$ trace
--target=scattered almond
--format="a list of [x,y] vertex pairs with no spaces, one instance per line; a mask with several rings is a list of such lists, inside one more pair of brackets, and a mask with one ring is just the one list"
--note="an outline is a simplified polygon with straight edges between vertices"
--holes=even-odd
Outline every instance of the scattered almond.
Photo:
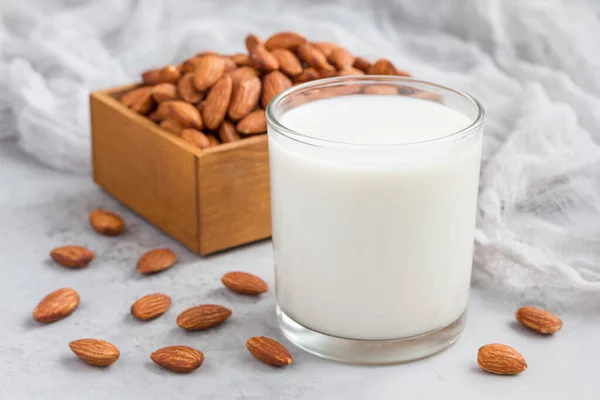
[[159,83],[160,83],[159,78],[160,73],[160,69],[151,69],[142,73],[142,80],[145,85],[155,85]]
[[331,54],[338,46],[333,43],[329,42],[313,42],[310,44],[314,46],[318,49],[324,54],[326,58],[329,58]]
[[480,368],[488,372],[501,375],[513,375],[521,373],[527,369],[527,363],[521,354],[513,348],[509,346],[501,344],[488,344],[479,349],[477,358]]
[[298,46],[297,50],[297,54],[300,60],[304,61],[311,67],[315,68],[319,70],[324,69],[330,69],[334,68],[328,63],[326,56],[317,48],[309,43],[305,43]]
[[184,128],[179,122],[179,121],[173,118],[169,118],[162,120],[159,126],[163,129],[167,131],[176,135],[180,135],[182,131]]
[[263,44],[261,39],[257,36],[253,34],[249,34],[246,38],[245,40],[245,44],[248,51],[251,52],[258,46],[262,46]]
[[250,65],[250,60],[247,54],[238,53],[231,56],[231,59],[239,66],[246,66]]
[[154,108],[155,104],[154,99],[152,95],[152,87],[139,87],[141,88],[134,89],[126,93],[120,98],[121,102],[134,111],[143,115],[147,114]]
[[291,87],[292,84],[288,77],[279,71],[274,71],[264,76],[262,82],[263,86],[263,90],[261,100],[262,107],[266,109],[271,100],[278,94]]
[[240,137],[235,129],[235,127],[232,122],[228,121],[224,121],[221,125],[219,129],[219,137],[222,143],[228,143],[240,140]]
[[378,59],[374,64],[369,67],[367,73],[371,75],[396,75],[397,70],[393,64],[387,59]]
[[289,50],[280,48],[272,51],[272,53],[277,59],[279,63],[279,67],[282,72],[291,77],[298,75],[302,72],[302,66],[300,62],[296,56]]
[[210,55],[206,55],[200,60],[197,67],[194,72],[194,83],[196,88],[200,91],[206,90],[214,85],[224,73],[225,69],[225,62],[222,56]]
[[170,117],[176,120],[182,127],[187,128],[192,128],[200,130],[204,128],[203,120],[200,113],[197,108],[190,104],[184,101],[171,101],[169,104]]
[[33,312],[33,316],[34,320],[44,323],[51,323],[62,319],[71,314],[78,306],[80,302],[79,294],[74,290],[70,288],[62,288],[51,293],[42,299]]
[[249,352],[262,362],[269,365],[279,367],[292,364],[292,357],[285,347],[275,340],[267,337],[262,336],[260,337],[253,337],[247,340],[246,345]]
[[156,364],[170,371],[180,373],[187,373],[199,368],[202,364],[205,358],[203,353],[193,348],[186,346],[170,346],[158,350],[152,353],[150,357]]
[[87,266],[95,258],[95,254],[87,248],[81,246],[67,245],[69,246],[64,246],[53,249],[50,254],[54,261],[63,266],[71,268],[79,268]]
[[265,114],[265,110],[259,109],[252,112],[237,123],[236,129],[239,133],[247,135],[251,135],[258,134],[266,132],[267,128],[267,123]]
[[170,83],[174,84],[178,81],[181,76],[181,71],[177,67],[172,65],[168,65],[161,69],[160,70],[158,76],[158,83]]
[[165,101],[174,100],[178,98],[177,89],[175,85],[171,83],[160,83],[162,84],[155,85],[152,89],[152,95],[154,99],[158,104]]
[[327,58],[329,62],[339,70],[351,68],[354,62],[354,57],[345,49],[341,47],[338,47],[333,50]]
[[247,76],[237,79],[233,84],[232,93],[228,111],[229,118],[236,121],[244,117],[252,111],[257,105],[261,92],[261,82],[259,78],[254,76]]
[[154,294],[147,295],[137,300],[131,307],[131,314],[138,319],[144,321],[154,319],[165,313],[169,308],[171,304],[171,298],[164,294],[156,293]]
[[97,339],[81,339],[69,343],[70,349],[83,361],[88,364],[93,366],[106,367],[116,362],[120,355],[119,349],[109,342]]
[[516,313],[516,318],[521,324],[534,331],[541,334],[554,334],[562,328],[562,322],[560,318],[549,312],[542,309],[529,306],[525,306],[518,309]]
[[170,113],[170,101],[167,101],[160,103],[155,111],[148,115],[149,118],[156,122],[159,122],[169,117]]
[[261,45],[257,45],[249,54],[251,65],[261,71],[269,72],[275,70],[279,69],[279,64],[278,59]]
[[162,271],[172,266],[177,260],[176,254],[166,248],[159,248],[157,249],[151,250],[142,255],[137,264],[137,271],[144,274],[156,273],[157,272]]
[[318,79],[320,78],[319,72],[315,69],[311,67],[304,69],[302,73],[298,75],[293,78],[294,83],[302,83]]
[[224,119],[229,106],[231,97],[233,84],[231,76],[225,75],[212,87],[204,103],[202,114],[206,127],[212,130],[217,129]]
[[185,140],[194,146],[203,149],[211,147],[211,143],[208,137],[202,132],[192,128],[188,128],[181,131],[181,138]]
[[186,330],[195,331],[207,329],[217,325],[223,322],[231,316],[232,312],[228,309],[219,305],[208,304],[192,307],[182,312],[177,318],[177,322],[178,326]]
[[95,209],[90,212],[89,217],[89,221],[94,230],[99,233],[105,235],[112,236],[119,235],[124,229],[124,222],[122,218],[117,214],[103,209]]
[[248,295],[257,295],[268,291],[268,284],[260,278],[252,274],[244,272],[236,272],[238,271],[226,273],[221,280],[226,287],[235,292]]
[[300,45],[306,42],[306,39],[302,36],[294,32],[281,32],[274,35],[267,39],[264,45],[266,49],[271,51],[275,49],[282,48],[292,50],[296,49]]
[[182,76],[177,85],[177,92],[179,96],[185,101],[189,103],[196,103],[204,99],[205,95],[204,92],[199,91],[195,86],[194,81],[194,74],[190,72]]
[[365,73],[368,71],[371,66],[371,63],[366,59],[362,57],[356,57],[354,60],[352,67],[353,67],[362,71]]
[[256,77],[260,76],[260,71],[259,71],[255,68],[251,66],[243,66],[231,72],[230,71],[229,75],[232,79],[234,82],[239,79],[242,79],[246,77]]

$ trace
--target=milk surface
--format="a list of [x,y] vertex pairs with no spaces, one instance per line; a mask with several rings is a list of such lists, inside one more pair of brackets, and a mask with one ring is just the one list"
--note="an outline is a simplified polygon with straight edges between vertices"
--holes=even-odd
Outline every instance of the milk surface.
[[277,298],[279,306],[290,318],[312,330],[344,338],[376,340],[404,338],[436,330],[458,319],[467,306],[471,269],[481,145],[481,134],[473,134],[441,143],[430,143],[407,146],[402,144],[421,142],[446,136],[470,126],[472,119],[441,104],[400,96],[354,95],[310,102],[286,112],[278,118],[282,124],[293,131],[315,138],[364,146],[343,146],[300,143],[311,139],[292,140],[269,129],[274,254]]

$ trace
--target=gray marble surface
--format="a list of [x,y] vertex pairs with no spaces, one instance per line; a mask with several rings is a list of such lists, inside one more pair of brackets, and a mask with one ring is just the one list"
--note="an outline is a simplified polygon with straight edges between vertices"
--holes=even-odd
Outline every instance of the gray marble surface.
[[[65,175],[48,169],[24,156],[14,143],[3,141],[0,146],[0,292],[4,303],[0,320],[0,399],[74,399],[184,399],[347,400],[370,399],[597,399],[600,391],[600,316],[562,315],[565,326],[555,337],[540,337],[521,328],[513,320],[513,307],[486,299],[484,294],[473,291],[467,329],[457,344],[440,354],[420,361],[401,365],[377,367],[354,366],[323,360],[299,350],[283,339],[276,325],[273,291],[257,299],[239,296],[224,290],[218,278],[229,270],[248,270],[261,276],[273,284],[271,244],[267,241],[208,257],[197,257],[106,195],[86,176]],[[528,360],[529,370],[517,377],[494,376],[479,371],[476,362],[477,348],[491,342],[506,343],[519,349]],[[49,325],[36,324],[31,317],[32,310],[44,295],[60,287],[73,287],[81,294],[81,306],[67,319]],[[219,303],[231,308],[234,316],[226,323],[206,332],[186,333],[175,325],[176,315],[189,306],[206,302]],[[178,375],[162,370],[151,362],[149,354],[160,347],[177,344],[191,345],[205,352],[206,360],[200,369],[188,375]],[[85,337],[106,339],[120,347],[121,357],[117,363],[106,369],[93,368],[80,362],[68,348],[69,341]],[[245,349],[245,339],[256,334],[276,337],[288,346],[295,360],[291,367],[275,369],[257,362]],[[178,254],[180,261],[170,270],[155,276],[142,277],[135,272],[136,259],[145,251],[156,246],[168,246]],[[143,323],[134,320],[129,313],[131,303],[142,295],[158,291],[171,295],[174,305],[165,315],[154,321]],[[84,270],[69,270],[56,265],[48,259],[51,248],[68,243],[81,244],[95,250],[98,258]],[[87,221],[88,211],[96,207],[103,207],[123,213],[127,224],[127,233],[117,238],[102,237],[92,232]]]

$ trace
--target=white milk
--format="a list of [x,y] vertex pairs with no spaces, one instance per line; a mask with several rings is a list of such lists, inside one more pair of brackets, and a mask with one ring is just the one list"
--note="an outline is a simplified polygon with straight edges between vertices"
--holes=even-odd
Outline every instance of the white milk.
[[461,139],[450,138],[437,143],[402,146],[397,145],[443,137],[468,127],[473,120],[439,103],[398,96],[353,95],[311,102],[286,112],[278,120],[287,128],[314,138],[357,144],[395,145],[367,151],[367,146],[351,146],[345,149],[333,146],[313,146],[290,139],[269,129],[274,254],[278,305],[290,318],[310,329],[338,337],[375,340],[404,338],[436,330],[453,322],[465,311],[469,292],[482,135],[458,135]]

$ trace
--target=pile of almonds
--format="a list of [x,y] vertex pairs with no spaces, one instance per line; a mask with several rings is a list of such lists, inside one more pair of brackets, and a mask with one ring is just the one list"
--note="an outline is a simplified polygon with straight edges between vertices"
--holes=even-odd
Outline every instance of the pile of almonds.
[[163,129],[180,137],[195,146],[202,149],[239,140],[243,137],[265,133],[267,128],[265,110],[270,101],[278,94],[294,85],[317,79],[337,76],[376,75],[389,75],[410,76],[405,71],[399,70],[387,59],[376,60],[373,64],[364,58],[354,56],[341,46],[328,42],[310,42],[298,33],[290,32],[280,32],[263,41],[255,35],[249,34],[245,41],[247,54],[222,55],[212,51],[201,52],[177,65],[169,65],[142,73],[143,85],[122,95],[120,99],[123,104],[160,125]]
[[[482,370],[499,375],[514,375],[527,370],[526,360],[518,351],[507,345],[494,343],[483,346],[478,350],[477,361]],[[66,317],[76,310],[80,302],[80,295],[72,288],[61,288],[43,298],[33,312],[33,318],[40,323],[53,323]],[[201,366],[205,358],[201,351],[185,345],[164,347],[151,353],[150,357],[157,365],[174,372],[185,373],[193,371]],[[188,331],[198,331],[208,329],[223,323],[232,316],[232,311],[220,305],[212,304],[200,304],[187,309],[178,315],[176,322],[179,327]],[[70,343],[69,347],[81,360],[91,365],[103,367],[113,364],[121,355],[117,347],[110,343],[99,339],[80,339]],[[264,336],[250,337],[246,343],[247,350],[260,361],[273,366],[285,366],[292,363],[292,357],[285,347],[275,340]],[[562,321],[556,316],[542,309],[529,306],[518,308],[515,316],[517,321],[534,332],[545,335],[554,334],[562,328]],[[163,315],[171,307],[171,297],[161,293],[153,293],[140,298],[131,306],[130,313],[140,321],[150,321]],[[245,295],[259,295],[269,290],[268,284],[260,278],[248,272],[227,272],[221,279],[223,285],[234,292]],[[164,248],[150,250],[142,255],[137,264],[137,272],[144,274],[151,274],[163,271],[175,264],[177,257],[171,250]],[[83,268],[95,259],[95,254],[84,247],[71,245],[53,249],[50,255],[59,264],[68,268]],[[95,210],[90,213],[90,224],[98,232],[105,235],[118,235],[123,231],[125,224],[120,216],[105,210]]]

